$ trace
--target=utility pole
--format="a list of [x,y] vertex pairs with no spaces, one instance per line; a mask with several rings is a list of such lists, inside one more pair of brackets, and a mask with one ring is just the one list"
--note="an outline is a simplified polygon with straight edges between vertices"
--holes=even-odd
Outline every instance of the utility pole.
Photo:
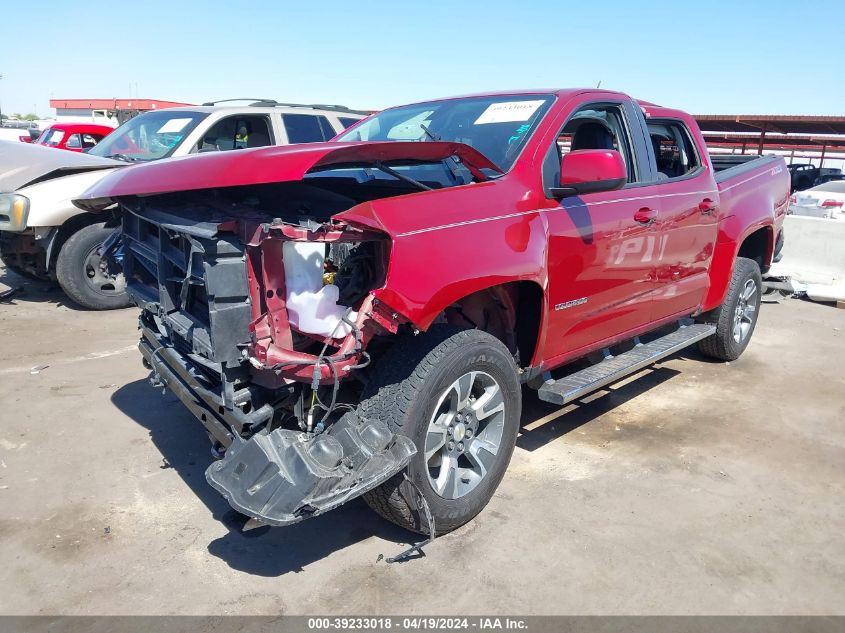
[[[0,127],[2,127],[2,107],[0,104]],[[3,76],[1,73],[0,75],[0,80],[4,79],[3,78]]]

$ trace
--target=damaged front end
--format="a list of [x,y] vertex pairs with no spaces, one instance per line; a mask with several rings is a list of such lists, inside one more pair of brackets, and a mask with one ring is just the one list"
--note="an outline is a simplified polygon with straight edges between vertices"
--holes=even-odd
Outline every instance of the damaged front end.
[[[388,267],[397,230],[384,228],[375,204],[378,200],[486,180],[502,171],[471,146],[454,142],[385,141],[381,142],[331,142],[216,153],[137,165],[111,173],[73,202],[88,212],[119,206],[122,215],[123,267],[129,295],[140,308],[141,350],[154,385],[170,388],[207,429],[218,461],[207,470],[207,479],[238,510],[269,524],[285,525],[331,509],[375,487],[406,467],[417,449],[412,441],[376,420],[359,417],[357,410],[371,357],[389,347],[391,336],[415,326],[376,297],[387,288]],[[433,179],[424,183],[394,169],[420,166]]]
[[359,417],[352,404],[343,401],[342,387],[355,395],[355,380],[369,362],[368,345],[405,327],[400,316],[374,298],[371,291],[383,284],[391,242],[383,233],[329,219],[321,223],[310,217],[268,220],[249,205],[225,204],[212,197],[163,197],[122,200],[124,268],[129,293],[142,310],[140,348],[154,385],[170,388],[207,429],[216,455],[220,457],[206,472],[207,480],[239,511],[270,525],[285,525],[325,512],[375,487],[406,467],[417,449],[409,438],[393,433],[383,422]]

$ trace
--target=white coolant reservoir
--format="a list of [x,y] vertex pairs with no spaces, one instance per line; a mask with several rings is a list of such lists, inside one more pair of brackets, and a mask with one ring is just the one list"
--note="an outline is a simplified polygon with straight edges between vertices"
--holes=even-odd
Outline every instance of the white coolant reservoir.
[[[351,328],[340,320],[348,308],[337,304],[339,289],[334,285],[323,285],[323,279],[325,252],[325,244],[288,241],[283,244],[283,258],[285,273],[287,310],[290,324],[302,332],[327,336],[342,337],[349,333]],[[354,320],[356,313],[350,313],[349,320]]]

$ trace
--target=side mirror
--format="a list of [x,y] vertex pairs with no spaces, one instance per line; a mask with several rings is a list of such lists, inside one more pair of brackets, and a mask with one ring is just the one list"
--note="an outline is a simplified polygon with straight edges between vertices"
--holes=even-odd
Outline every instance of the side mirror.
[[619,152],[614,150],[590,150],[574,150],[564,155],[561,161],[560,186],[551,189],[551,194],[558,199],[572,196],[620,189],[627,183],[627,170],[624,162]]

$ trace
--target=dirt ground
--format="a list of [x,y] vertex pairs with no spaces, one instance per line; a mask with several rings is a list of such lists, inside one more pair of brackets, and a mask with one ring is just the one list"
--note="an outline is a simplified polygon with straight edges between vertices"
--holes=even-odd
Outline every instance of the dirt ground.
[[[794,300],[764,307],[751,347],[737,363],[712,363],[690,350],[580,404],[557,410],[527,393],[522,432],[508,474],[487,509],[473,522],[425,547],[426,557],[390,566],[378,557],[396,555],[413,536],[376,518],[361,501],[292,527],[240,532],[241,521],[205,482],[204,471],[212,459],[203,429],[172,395],[150,387],[137,350],[136,309],[94,314],[68,306],[60,292],[31,281],[14,301],[0,308],[0,614],[570,614],[845,614],[845,310]],[[19,285],[22,279],[0,269],[0,284]]]

